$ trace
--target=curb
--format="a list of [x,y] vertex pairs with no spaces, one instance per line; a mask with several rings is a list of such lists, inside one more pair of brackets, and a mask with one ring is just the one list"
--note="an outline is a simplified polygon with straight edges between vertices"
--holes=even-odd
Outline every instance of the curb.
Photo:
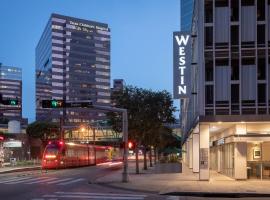
[[16,172],[33,171],[31,170],[41,170],[41,166],[37,166],[35,167],[31,167],[21,168],[11,169],[4,171],[0,171],[0,174],[4,174]]
[[185,196],[202,197],[209,197],[232,198],[237,198],[254,197],[270,197],[270,193],[266,194],[268,193],[222,193],[198,192],[171,192],[167,193],[162,193],[161,195],[181,196]]

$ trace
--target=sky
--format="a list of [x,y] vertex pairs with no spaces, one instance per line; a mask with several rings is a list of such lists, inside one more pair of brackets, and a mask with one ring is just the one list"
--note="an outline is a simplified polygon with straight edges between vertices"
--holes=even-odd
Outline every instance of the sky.
[[[35,118],[35,48],[49,18],[52,13],[56,13],[89,20],[107,23],[111,30],[111,80],[118,78],[125,80],[126,84],[154,90],[167,90],[172,94],[173,82],[173,31],[178,31],[180,28],[180,0],[1,0],[0,7],[0,61],[3,65],[20,67],[23,71],[23,117],[27,117],[31,123]],[[180,104],[176,100],[175,105]]]

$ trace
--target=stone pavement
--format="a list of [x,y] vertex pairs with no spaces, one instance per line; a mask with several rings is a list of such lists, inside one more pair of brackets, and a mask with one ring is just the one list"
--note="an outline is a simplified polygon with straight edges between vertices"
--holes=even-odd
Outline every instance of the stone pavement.
[[[129,163],[129,169],[130,173],[129,175],[130,181],[127,183],[121,183],[121,170],[114,174],[102,177],[96,180],[96,183],[103,184],[113,187],[116,187],[129,190],[135,190],[147,192],[152,192],[162,194],[173,194],[188,193],[192,194],[201,193],[216,193],[247,194],[266,194],[270,196],[270,181],[253,180],[243,181],[236,181],[228,177],[215,172],[211,172],[211,177],[210,181],[198,181],[198,174],[192,173],[184,164],[182,168],[183,173],[157,173],[156,170],[158,168],[162,165],[166,168],[172,167],[172,164],[158,164],[154,167],[149,170],[145,171],[143,170],[141,174],[135,174],[134,163]],[[140,168],[143,166],[140,164]]]

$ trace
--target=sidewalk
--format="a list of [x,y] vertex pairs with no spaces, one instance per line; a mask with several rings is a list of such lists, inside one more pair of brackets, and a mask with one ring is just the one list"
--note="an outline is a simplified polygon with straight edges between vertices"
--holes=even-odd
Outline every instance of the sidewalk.
[[[246,195],[259,194],[266,194],[270,196],[270,181],[251,180],[245,181],[236,181],[230,178],[219,174],[220,173],[211,172],[211,177],[210,181],[198,181],[198,174],[193,173],[183,164],[183,173],[156,173],[157,168],[165,164],[158,164],[154,167],[147,171],[141,171],[141,174],[135,174],[134,164],[130,164],[129,177],[131,182],[125,183],[121,183],[121,170],[116,173],[98,179],[95,183],[103,184],[114,187],[130,190],[135,190],[151,192],[162,194],[174,194],[178,195],[181,193],[185,195],[192,194],[200,194],[204,193],[213,194],[242,194]],[[170,168],[172,164],[168,163],[164,168]],[[140,164],[140,168],[142,168],[143,164]]]
[[29,171],[33,170],[37,170],[41,169],[41,165],[40,164],[36,164],[34,165],[19,165],[15,166],[17,165],[14,166],[6,165],[2,167],[0,167],[0,174],[11,173],[16,172]]

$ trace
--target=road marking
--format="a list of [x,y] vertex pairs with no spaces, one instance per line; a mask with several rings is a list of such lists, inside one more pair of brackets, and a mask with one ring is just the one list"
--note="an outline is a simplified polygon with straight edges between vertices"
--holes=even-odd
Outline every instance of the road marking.
[[168,200],[179,200],[179,197],[177,196],[169,196],[165,199]]
[[25,180],[21,180],[13,182],[14,181],[6,183],[6,184],[10,184],[25,183],[31,181],[35,181],[43,179],[46,179],[50,177],[35,177],[37,178],[32,178]]
[[80,196],[82,195],[43,195],[42,197],[46,198],[50,197],[49,198],[53,197],[54,198],[64,198],[81,199],[101,199],[105,200],[103,199],[110,200],[108,199],[121,200],[142,200],[145,198],[140,196],[139,197],[131,196],[125,195],[127,196],[109,196],[106,194],[102,194],[104,195],[97,195],[99,196],[91,195],[86,195]]
[[109,193],[96,193],[80,192],[55,192],[55,194],[64,194],[75,195],[73,194],[80,195],[93,195],[97,196],[101,195],[105,196],[103,195],[112,196],[127,196],[142,197],[146,197],[146,195],[142,195],[130,194],[125,194]]
[[65,181],[71,180],[73,178],[67,178],[63,179],[52,181],[47,182],[47,184],[52,184],[59,183]]
[[84,178],[81,178],[77,179],[63,183],[56,184],[59,185],[66,185],[74,183],[85,180]]
[[34,199],[30,199],[33,200],[46,200],[42,198],[32,198]]
[[146,197],[148,196],[144,195],[126,194],[107,193],[96,193],[78,192],[56,192],[53,194],[49,194],[41,196],[44,198],[62,198],[81,199],[88,199],[97,200],[101,199],[112,200],[142,200]]
[[16,181],[24,180],[32,178],[33,177],[16,177],[18,178],[14,178],[6,180],[0,181],[0,183],[7,183],[11,182]]
[[47,178],[49,179],[35,181],[26,183],[27,184],[32,184],[41,183],[54,180],[58,178]]

